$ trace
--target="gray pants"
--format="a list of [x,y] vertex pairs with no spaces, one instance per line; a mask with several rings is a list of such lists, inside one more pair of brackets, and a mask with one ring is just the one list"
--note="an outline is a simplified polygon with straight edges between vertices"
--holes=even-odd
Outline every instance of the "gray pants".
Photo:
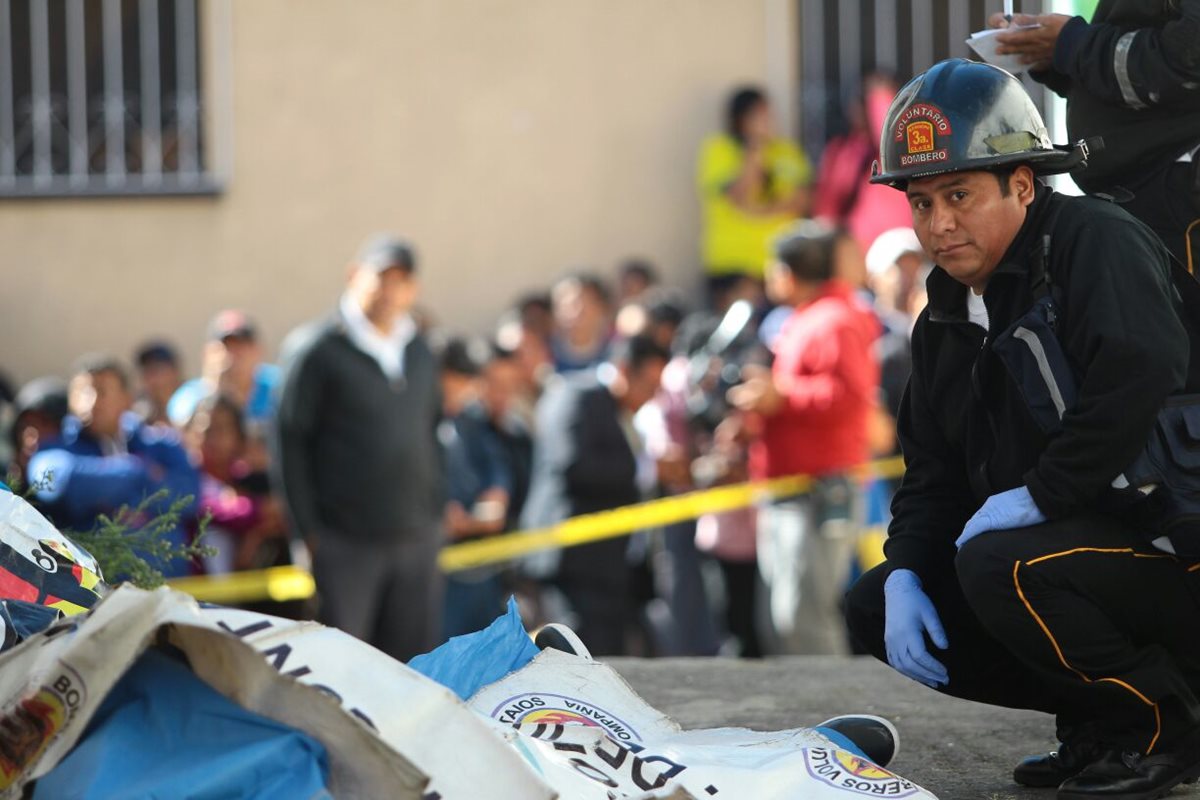
[[767,637],[775,651],[788,654],[848,654],[849,650],[847,631],[840,604],[846,590],[859,527],[860,492],[851,480],[840,478],[828,478],[817,484],[812,493],[797,498],[776,502],[759,510],[757,548],[759,569],[765,583],[771,635]]
[[396,659],[406,661],[440,644],[443,597],[443,579],[436,562],[441,543],[440,537],[425,533],[387,544],[365,543],[327,536],[317,542],[313,555],[313,573],[320,600],[320,622],[338,628],[372,645]]

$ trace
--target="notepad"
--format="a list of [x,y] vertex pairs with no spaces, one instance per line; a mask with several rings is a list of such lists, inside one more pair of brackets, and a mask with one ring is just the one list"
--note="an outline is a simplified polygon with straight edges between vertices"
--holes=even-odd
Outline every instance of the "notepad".
[[1030,25],[1028,26],[1014,26],[1007,28],[990,28],[972,34],[965,42],[981,59],[990,64],[1004,69],[1013,74],[1020,74],[1028,69],[1028,65],[1021,61],[1021,56],[1013,54],[999,55],[995,51],[1000,44],[994,36],[1001,33],[1040,27],[1040,25]]

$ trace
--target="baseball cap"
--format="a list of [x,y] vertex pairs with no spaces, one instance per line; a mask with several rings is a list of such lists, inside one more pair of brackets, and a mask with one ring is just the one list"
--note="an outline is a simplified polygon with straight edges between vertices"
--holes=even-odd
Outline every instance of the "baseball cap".
[[252,340],[257,340],[257,326],[243,311],[228,309],[220,312],[213,317],[208,326],[208,340],[213,341],[221,341],[225,339],[234,337]]
[[897,227],[881,233],[874,241],[868,251],[865,258],[869,273],[874,276],[883,273],[906,253],[914,253],[924,259],[926,254],[914,230],[910,227]]
[[382,272],[390,268],[398,267],[410,273],[416,271],[416,253],[412,245],[407,240],[388,234],[377,234],[366,241],[359,250],[355,262],[361,267],[371,268],[377,272]]
[[146,367],[151,364],[163,363],[177,365],[179,360],[174,347],[166,341],[154,340],[145,343],[139,347],[135,355],[135,361],[139,367]]

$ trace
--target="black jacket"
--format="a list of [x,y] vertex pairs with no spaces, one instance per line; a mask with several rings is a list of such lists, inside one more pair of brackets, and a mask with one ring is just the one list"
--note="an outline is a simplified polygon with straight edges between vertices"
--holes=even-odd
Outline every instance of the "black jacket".
[[[984,295],[991,328],[986,333],[966,317],[966,288],[936,266],[927,282],[929,305],[916,322],[913,339],[913,373],[899,410],[898,433],[908,469],[892,505],[893,516],[885,549],[889,565],[929,576],[953,568],[954,543],[969,518],[989,496],[1026,484],[1041,511],[1051,519],[1068,516],[1099,503],[1107,487],[1139,454],[1165,397],[1183,387],[1190,349],[1175,309],[1176,295],[1171,285],[1165,248],[1145,226],[1114,205],[1095,198],[1062,196],[1040,186],[1022,227],[990,279]],[[1042,253],[1049,232],[1048,266],[1062,310],[1057,335],[1078,379],[1078,403],[1063,416],[1061,433],[1048,436],[1035,422],[1012,377],[990,345],[1034,304],[1031,268]]]
[[1093,153],[1087,168],[1072,176],[1088,193],[1133,186],[1149,171],[1161,168],[1200,143],[1200,0],[1101,0],[1090,25],[1078,16],[1065,25],[1056,44],[1052,69],[1032,76],[1067,99],[1067,128],[1071,141],[1102,135],[1105,149]]
[[285,374],[277,418],[275,466],[296,533],[305,536],[333,536],[365,542],[395,541],[405,537],[439,537],[443,495],[442,464],[436,430],[441,414],[440,389],[436,362],[422,337],[414,337],[405,351],[404,377],[393,384],[375,360],[351,343],[339,314],[293,333],[285,345]]
[[610,509],[637,502],[641,499],[636,480],[637,466],[634,453],[620,423],[621,411],[612,393],[591,374],[565,377],[548,390],[538,404],[532,482],[522,518],[523,526],[538,527],[554,524],[572,516]]

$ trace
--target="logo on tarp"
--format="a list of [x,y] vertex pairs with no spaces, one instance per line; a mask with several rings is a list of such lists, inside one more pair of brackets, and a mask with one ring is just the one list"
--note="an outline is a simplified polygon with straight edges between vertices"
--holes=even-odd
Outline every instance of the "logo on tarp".
[[642,742],[641,735],[627,723],[599,706],[568,696],[546,693],[526,693],[506,699],[490,713],[492,718],[509,725],[575,725],[600,728],[619,742]]
[[16,779],[34,765],[86,697],[82,680],[73,670],[65,669],[60,675],[30,696],[22,699],[0,713],[0,790],[12,785]]
[[852,794],[876,797],[882,796],[900,798],[912,796],[921,791],[918,786],[867,760],[842,750],[818,748],[807,748],[804,753],[805,765],[810,775],[817,780]]

